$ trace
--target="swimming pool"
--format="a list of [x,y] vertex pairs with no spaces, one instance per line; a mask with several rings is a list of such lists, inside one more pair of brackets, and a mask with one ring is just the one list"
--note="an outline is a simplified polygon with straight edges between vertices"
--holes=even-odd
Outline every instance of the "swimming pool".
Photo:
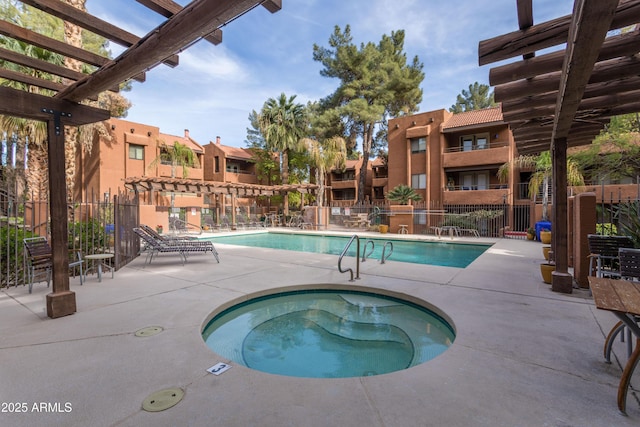
[[[383,245],[387,241],[393,241],[393,252],[389,260],[422,264],[464,268],[472,262],[492,245],[484,244],[466,244],[383,238],[368,239],[374,242],[374,252],[367,258],[380,259]],[[247,234],[228,236],[218,236],[210,238],[216,243],[298,251],[317,253],[340,255],[351,236],[334,236],[292,233],[285,233],[263,232],[261,233]],[[347,255],[355,256],[355,244],[353,244]],[[361,254],[367,238],[361,237]]]
[[439,315],[425,307],[391,296],[351,290],[324,290],[315,289],[281,293],[252,299],[234,306],[215,316],[203,330],[202,335],[207,345],[218,354],[244,366],[269,373],[289,376],[323,378],[338,378],[379,375],[409,368],[435,358],[449,348],[455,338],[454,328]]

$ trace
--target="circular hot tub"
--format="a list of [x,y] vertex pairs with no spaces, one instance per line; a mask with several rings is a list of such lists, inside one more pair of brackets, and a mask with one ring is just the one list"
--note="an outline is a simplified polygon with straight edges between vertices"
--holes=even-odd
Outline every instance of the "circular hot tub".
[[378,375],[409,368],[435,358],[446,350],[456,338],[454,328],[442,312],[432,305],[415,303],[394,296],[351,290],[305,289],[262,296],[239,303],[211,316],[202,333],[205,342],[214,351],[224,357],[252,369],[274,374],[299,377],[336,378]]

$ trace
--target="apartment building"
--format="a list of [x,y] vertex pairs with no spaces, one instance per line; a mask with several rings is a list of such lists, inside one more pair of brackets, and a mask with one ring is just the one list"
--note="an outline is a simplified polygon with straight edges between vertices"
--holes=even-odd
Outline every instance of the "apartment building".
[[419,194],[430,209],[442,209],[450,205],[507,205],[513,224],[513,207],[518,206],[529,209],[529,198],[521,199],[520,182],[527,182],[530,171],[511,170],[509,180],[501,183],[497,176],[499,167],[518,155],[508,124],[503,120],[500,106],[486,109],[454,114],[443,109],[390,119],[388,129],[388,188],[392,189],[401,184],[409,185]]
[[[326,184],[329,191],[327,199],[328,203],[333,206],[343,206],[347,207],[357,203],[358,195],[358,190],[360,186],[360,179],[363,157],[356,160],[347,160],[344,170],[333,168],[327,174]],[[367,200],[370,198],[372,181],[372,163],[368,161],[365,185],[365,192]]]

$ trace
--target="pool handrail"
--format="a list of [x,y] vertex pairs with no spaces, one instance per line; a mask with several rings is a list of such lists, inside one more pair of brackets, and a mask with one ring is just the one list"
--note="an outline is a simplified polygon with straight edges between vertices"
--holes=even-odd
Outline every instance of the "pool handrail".
[[338,263],[338,269],[340,273],[350,272],[350,282],[354,282],[354,273],[352,268],[348,268],[343,270],[341,266],[341,262],[354,240],[356,240],[357,244],[356,249],[356,275],[355,279],[359,279],[360,249],[360,242],[358,234],[354,234],[350,239],[343,250],[339,258]]
[[[388,259],[390,257],[393,252],[393,243],[390,241],[386,241],[383,246],[382,253],[380,261],[381,264],[384,264],[387,258]],[[390,246],[390,250],[389,254],[385,257],[385,252],[388,245]]]
[[[367,257],[371,255],[374,251],[375,247],[375,244],[373,240],[369,239],[367,239],[364,244],[363,248],[363,252],[361,262],[365,262]],[[367,247],[370,242],[371,244],[371,248],[369,253],[367,253]]]

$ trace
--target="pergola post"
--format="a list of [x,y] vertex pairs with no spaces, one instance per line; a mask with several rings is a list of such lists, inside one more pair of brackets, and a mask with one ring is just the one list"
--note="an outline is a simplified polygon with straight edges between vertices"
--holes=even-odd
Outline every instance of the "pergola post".
[[64,135],[63,126],[60,111],[51,111],[53,118],[47,121],[48,137],[48,163],[51,239],[53,272],[52,277],[52,292],[46,296],[47,315],[52,318],[62,317],[76,312],[76,302],[75,293],[70,291],[68,271],[68,220],[66,194]]
[[552,250],[553,250],[556,269],[552,275],[552,291],[566,293],[571,293],[573,286],[573,277],[568,271],[568,240],[567,236],[568,232],[567,203],[567,137],[555,138],[552,145],[552,168],[553,172],[552,179],[553,202],[552,221],[553,233]]

